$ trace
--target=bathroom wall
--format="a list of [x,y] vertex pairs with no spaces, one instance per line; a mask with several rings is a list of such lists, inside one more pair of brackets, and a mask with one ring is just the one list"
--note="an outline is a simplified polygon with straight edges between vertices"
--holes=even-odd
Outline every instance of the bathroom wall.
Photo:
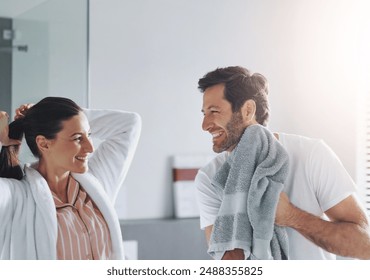
[[173,211],[170,156],[180,154],[211,154],[211,137],[201,130],[201,116],[202,96],[197,89],[197,80],[207,72],[216,68],[231,65],[241,65],[264,74],[270,82],[271,121],[270,126],[271,130],[305,135],[324,139],[338,155],[353,178],[356,172],[356,100],[358,92],[357,85],[357,33],[361,8],[360,1],[315,0],[309,1],[283,0],[279,1],[224,0],[132,0],[90,0],[90,107],[125,109],[138,112],[143,118],[142,136],[131,168],[116,205],[120,218],[127,219],[167,218],[173,216]]

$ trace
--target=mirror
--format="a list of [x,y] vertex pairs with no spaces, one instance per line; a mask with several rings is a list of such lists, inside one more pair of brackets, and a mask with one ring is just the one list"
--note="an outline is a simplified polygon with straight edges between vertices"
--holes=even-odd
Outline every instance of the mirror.
[[[70,98],[83,107],[88,107],[88,0],[35,0],[22,4],[17,1],[7,0],[0,3],[0,71],[1,75],[0,86],[0,98],[1,110],[6,110],[13,118],[15,109],[21,104],[28,103],[34,103],[46,96],[62,96]],[[22,152],[21,157],[22,161],[27,161],[30,154]]]

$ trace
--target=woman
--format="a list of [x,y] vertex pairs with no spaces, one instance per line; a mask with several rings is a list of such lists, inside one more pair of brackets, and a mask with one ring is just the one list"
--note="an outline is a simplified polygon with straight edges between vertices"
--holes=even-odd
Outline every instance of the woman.
[[[107,110],[83,110],[70,99],[48,96],[33,106],[25,105],[16,110],[16,120],[10,125],[22,129],[27,143],[31,151],[39,160],[24,167],[24,175],[20,180],[0,176],[0,255],[1,259],[124,259],[120,226],[113,205],[118,191],[123,182],[134,154],[138,142],[141,126],[140,117],[135,113]],[[8,118],[6,112],[0,112],[0,146],[6,149],[20,144],[19,139],[11,139],[12,132],[8,127]],[[6,153],[11,159],[4,157],[1,164],[7,161],[11,169],[18,163],[14,158],[18,149],[13,149],[14,153]],[[103,141],[94,152],[94,149],[89,134]]]

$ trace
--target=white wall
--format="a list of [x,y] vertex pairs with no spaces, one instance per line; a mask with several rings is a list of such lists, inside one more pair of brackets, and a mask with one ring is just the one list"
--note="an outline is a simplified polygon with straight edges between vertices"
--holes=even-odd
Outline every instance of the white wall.
[[355,175],[356,129],[356,32],[359,1],[317,0],[310,1],[284,0],[277,1],[215,0],[108,0],[104,1],[90,0],[90,88],[91,108],[116,108],[135,111],[141,114],[143,121],[142,137],[135,158],[117,202],[119,216],[126,219],[171,217],[173,213],[169,156],[176,154],[211,153],[211,139],[201,129],[202,116],[200,112],[202,96],[197,90],[197,80],[206,73],[218,67],[241,65],[265,75],[270,80],[270,97],[272,112],[270,126],[272,130],[323,138],[339,156],[351,175]]

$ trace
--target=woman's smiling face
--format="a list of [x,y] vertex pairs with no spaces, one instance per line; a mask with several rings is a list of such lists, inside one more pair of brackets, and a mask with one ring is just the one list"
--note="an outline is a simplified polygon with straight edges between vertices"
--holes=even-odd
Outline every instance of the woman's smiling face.
[[74,116],[68,120],[62,122],[63,127],[61,131],[56,135],[55,139],[49,140],[50,142],[49,150],[44,158],[47,162],[48,166],[55,170],[58,173],[63,173],[68,171],[76,173],[85,173],[88,169],[88,155],[94,151],[93,145],[90,138],[90,127],[87,118],[83,112],[78,113],[80,114]]

